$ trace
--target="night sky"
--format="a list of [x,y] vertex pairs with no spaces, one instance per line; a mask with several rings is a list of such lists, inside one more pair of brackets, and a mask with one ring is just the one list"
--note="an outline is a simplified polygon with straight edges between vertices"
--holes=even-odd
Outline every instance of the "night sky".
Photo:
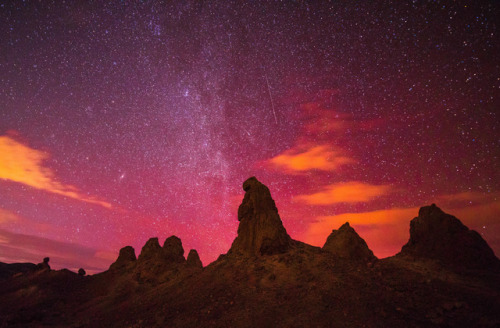
[[132,245],[137,253],[150,237],[180,236],[186,251],[197,249],[205,266],[227,251],[237,234],[237,208],[243,198],[242,181],[253,175],[270,188],[286,230],[293,238],[321,247],[330,232],[348,220],[378,257],[394,255],[409,238],[409,221],[418,214],[418,207],[434,203],[483,235],[496,254],[500,255],[500,88],[499,1],[251,1],[65,1],[15,1],[0,1],[0,262],[38,262],[49,255],[52,268],[84,269],[91,273],[106,270],[123,246]]

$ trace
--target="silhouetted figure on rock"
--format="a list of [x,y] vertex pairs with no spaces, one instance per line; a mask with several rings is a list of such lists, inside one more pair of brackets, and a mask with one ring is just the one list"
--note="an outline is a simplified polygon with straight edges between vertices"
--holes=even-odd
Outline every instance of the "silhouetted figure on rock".
[[51,269],[49,264],[50,258],[49,257],[45,257],[41,263],[38,263],[35,270],[38,271],[42,272],[45,271],[50,271]]
[[347,222],[337,230],[333,230],[332,232],[328,237],[323,247],[323,249],[333,254],[338,258],[356,262],[360,262],[371,263],[377,259],[368,247],[366,243]]

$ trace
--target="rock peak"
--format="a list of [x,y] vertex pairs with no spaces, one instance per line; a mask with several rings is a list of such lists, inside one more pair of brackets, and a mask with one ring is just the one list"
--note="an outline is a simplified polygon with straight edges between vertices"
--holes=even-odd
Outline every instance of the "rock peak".
[[136,257],[134,248],[131,246],[126,246],[119,250],[119,255],[116,261],[112,264],[111,265],[109,269],[112,270],[119,270],[124,268],[136,262]]
[[332,233],[328,237],[323,247],[323,250],[327,251],[339,258],[346,259],[357,262],[371,262],[377,259],[376,258],[365,242],[347,222],[337,230],[332,230]]
[[198,254],[196,250],[195,249],[191,249],[188,255],[186,262],[187,266],[197,268],[202,268],[203,266]]
[[183,248],[181,239],[174,235],[169,237],[165,240],[163,247],[163,251],[165,259],[168,261],[174,262],[181,263],[185,261],[184,256],[184,250]]
[[240,222],[238,229],[238,237],[234,240],[229,253],[238,253],[249,256],[255,256],[282,253],[289,249],[291,243],[291,239],[284,228],[274,201],[268,188],[254,177],[252,177],[243,182],[243,190],[246,192],[244,198],[238,210],[238,219]]
[[402,247],[401,252],[397,255],[402,255],[435,259],[444,264],[459,268],[500,268],[500,262],[484,239],[475,231],[471,230],[463,224],[460,220],[453,216],[444,212],[434,204],[420,208],[418,217],[415,217],[410,223],[410,237],[408,243]]
[[153,237],[155,238],[150,238],[143,247],[140,254],[138,258],[138,260],[142,262],[157,257],[159,253],[160,254],[162,249],[160,245],[157,237]]

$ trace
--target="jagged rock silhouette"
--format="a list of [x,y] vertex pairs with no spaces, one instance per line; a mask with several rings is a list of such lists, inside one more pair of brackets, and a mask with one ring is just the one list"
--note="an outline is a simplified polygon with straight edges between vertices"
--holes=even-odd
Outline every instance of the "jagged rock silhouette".
[[331,234],[328,237],[322,249],[331,253],[338,258],[352,261],[371,262],[375,261],[376,258],[366,243],[347,222],[341,226],[338,230],[333,230]]
[[471,268],[500,268],[499,261],[492,250],[480,234],[468,228],[459,220],[455,217],[444,212],[434,204],[420,208],[418,217],[415,217],[410,223],[410,237],[408,243],[403,246],[399,256],[410,256],[418,258],[425,258],[434,259],[440,261],[441,263],[464,269]]
[[196,250],[195,249],[191,249],[189,253],[187,258],[186,263],[188,267],[198,268],[202,268],[203,266],[199,256]]
[[[36,327],[45,326],[80,327],[374,327],[500,327],[500,273],[488,265],[499,261],[481,237],[467,228],[457,219],[433,206],[420,208],[418,217],[412,220],[409,241],[397,256],[377,260],[365,242],[348,223],[331,232],[322,249],[291,239],[284,228],[268,188],[252,177],[242,185],[246,193],[238,212],[238,234],[227,254],[204,268],[196,251],[191,249],[185,261],[182,241],[175,236],[168,237],[161,248],[157,237],[147,241],[137,259],[133,248],[129,246],[122,248],[118,257],[108,271],[99,274],[80,276],[66,269],[16,272],[29,266],[0,264],[0,277],[11,276],[0,281],[0,327]],[[452,266],[439,264],[429,258],[464,263],[471,271],[461,271]]]
[[114,263],[112,263],[109,269],[110,270],[121,270],[131,265],[135,264],[136,260],[135,249],[131,246],[126,246],[121,249],[120,250],[119,255],[117,259]]

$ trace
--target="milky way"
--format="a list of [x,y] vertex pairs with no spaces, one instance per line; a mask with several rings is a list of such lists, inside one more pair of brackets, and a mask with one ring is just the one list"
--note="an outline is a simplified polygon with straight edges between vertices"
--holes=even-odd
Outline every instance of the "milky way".
[[148,238],[157,236],[162,239],[174,234],[182,239],[185,249],[197,248],[205,265],[227,251],[237,231],[236,211],[243,194],[241,183],[252,175],[270,187],[285,227],[293,238],[321,246],[331,230],[349,220],[378,256],[394,255],[407,240],[409,222],[418,212],[418,207],[435,203],[481,233],[498,255],[500,251],[499,97],[500,85],[500,50],[497,29],[500,5],[495,1],[412,1],[375,3],[275,1],[229,3],[225,1],[111,1],[105,2],[7,1],[0,5],[0,262],[37,261],[50,255],[53,267],[85,268],[93,272],[106,269],[122,246],[133,245],[137,254]]

